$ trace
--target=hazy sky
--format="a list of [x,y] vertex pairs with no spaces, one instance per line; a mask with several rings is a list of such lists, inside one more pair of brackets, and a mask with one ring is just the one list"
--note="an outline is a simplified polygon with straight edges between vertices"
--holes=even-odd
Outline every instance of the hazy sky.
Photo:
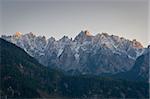
[[119,35],[117,36],[122,36],[131,40],[133,39],[137,39],[138,41],[142,42],[143,46],[148,44],[148,0],[1,0],[0,11],[0,28],[2,34],[13,34],[17,31],[24,33],[33,32],[38,35],[44,35],[48,37],[52,36],[58,39],[65,35],[66,35],[70,37],[74,37],[82,30],[87,30],[91,31],[94,35],[98,33],[104,32],[108,32],[110,34]]

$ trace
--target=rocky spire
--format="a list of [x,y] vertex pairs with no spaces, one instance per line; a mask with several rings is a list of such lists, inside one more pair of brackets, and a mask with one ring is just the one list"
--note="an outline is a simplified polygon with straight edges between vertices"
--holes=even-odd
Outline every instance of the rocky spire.
[[84,31],[84,32],[86,36],[92,36],[92,34],[87,30]]
[[139,42],[135,40],[137,39],[133,39],[132,43],[133,45],[133,47],[138,48],[143,48],[143,45]]
[[17,32],[13,35],[16,37],[19,37],[23,34],[21,32]]
[[90,40],[92,36],[92,34],[87,30],[83,31],[81,31],[75,38],[74,40],[76,41],[83,42],[85,40]]

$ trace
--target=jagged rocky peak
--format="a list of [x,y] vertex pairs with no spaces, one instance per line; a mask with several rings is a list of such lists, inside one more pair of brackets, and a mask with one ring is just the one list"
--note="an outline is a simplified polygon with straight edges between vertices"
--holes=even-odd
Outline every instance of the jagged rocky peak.
[[38,39],[46,40],[46,37],[44,36],[37,36]]
[[64,36],[58,41],[67,42],[65,41],[70,41],[71,39],[70,40],[68,36]]
[[111,36],[107,33],[102,32],[100,35],[100,39],[106,39]]
[[19,37],[23,34],[21,32],[17,32],[13,35],[16,37]]
[[28,33],[22,36],[24,36],[24,37],[29,39],[33,39],[37,37],[33,32],[30,32]]
[[41,43],[46,45],[47,43],[46,37],[44,36],[37,36],[35,39],[35,40],[38,45],[38,41],[40,46]]
[[34,35],[34,33],[33,32],[29,32],[30,35]]
[[84,32],[86,36],[92,36],[92,33],[87,30],[84,31]]
[[87,30],[83,31],[83,30],[78,34],[81,36],[92,36],[92,33]]
[[86,41],[92,40],[90,39],[93,37],[91,33],[87,30],[84,31],[82,31],[76,36],[74,40],[77,41],[81,42]]
[[112,39],[117,40],[120,38],[118,36],[112,35],[107,34],[109,33],[103,32],[101,33],[99,33],[94,37],[97,38],[100,40],[107,38],[111,37],[110,38]]
[[76,36],[92,36],[92,34],[87,30],[83,31],[83,30]]
[[30,37],[36,37],[36,35],[32,32],[28,32],[30,33],[24,34]]
[[57,40],[53,37],[51,37],[48,39],[48,43],[51,42],[55,42]]
[[132,42],[133,46],[133,47],[138,48],[144,48],[142,44],[135,39],[134,38]]
[[104,32],[102,32],[101,35],[108,36],[109,36],[108,33]]

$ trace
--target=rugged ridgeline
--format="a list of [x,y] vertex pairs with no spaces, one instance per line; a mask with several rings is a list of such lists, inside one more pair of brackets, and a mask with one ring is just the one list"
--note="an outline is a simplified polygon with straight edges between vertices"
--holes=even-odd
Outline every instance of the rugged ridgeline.
[[144,49],[142,45],[137,41],[135,40],[131,41],[124,38],[113,35],[109,35],[106,33],[98,34],[94,36],[90,33],[87,31],[81,31],[75,38],[74,40],[70,39],[66,36],[65,36],[59,40],[54,40],[56,39],[52,37],[48,39],[47,39],[43,36],[36,36],[32,33],[25,34],[23,35],[18,32],[15,35],[11,36],[7,36],[3,35],[2,38],[13,43],[22,48],[30,55],[34,57],[42,64],[46,66],[51,66],[51,68],[58,68],[68,72],[68,74],[92,74],[96,75],[105,74],[113,74],[130,70],[133,66],[136,59],[139,56],[143,53]]
[[[137,98],[135,99],[149,98],[149,86],[147,82],[133,82],[121,80],[118,80],[110,78],[104,78],[93,76],[65,76],[59,71],[57,71],[41,65],[34,58],[30,56],[22,49],[13,44],[2,39],[0,39],[0,58],[1,56],[0,67],[1,75],[0,79],[1,83],[0,90],[0,95],[2,99],[5,98],[36,98],[40,97],[45,98],[65,98],[63,99],[70,98],[95,98],[99,99],[106,98]],[[143,65],[136,66],[139,67],[144,66],[143,61],[142,62],[143,58],[136,59],[142,61],[138,61],[143,64]]]

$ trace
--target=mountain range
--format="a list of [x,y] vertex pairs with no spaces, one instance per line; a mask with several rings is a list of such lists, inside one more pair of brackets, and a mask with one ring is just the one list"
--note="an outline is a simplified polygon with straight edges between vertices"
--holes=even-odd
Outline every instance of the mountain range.
[[28,54],[36,59],[43,65],[52,68],[56,69],[56,68],[61,70],[70,75],[81,75],[79,74],[86,75],[113,75],[119,73],[128,71],[132,69],[135,63],[137,58],[147,51],[147,48],[144,48],[141,43],[135,40],[131,41],[122,37],[106,34],[108,33],[98,33],[97,35],[93,36],[89,31],[85,30],[86,31],[81,31],[74,39],[70,39],[66,36],[65,36],[58,40],[52,37],[48,39],[47,40],[45,36],[37,36],[32,33],[32,32],[25,34],[24,35],[19,32],[16,32],[16,34],[10,36],[2,35],[1,39],[2,38],[6,40],[15,44],[25,50]]
[[0,39],[0,69],[1,73],[0,82],[1,80],[0,89],[0,95],[2,99],[13,98],[65,98],[63,99],[70,98],[94,98],[98,99],[109,98],[131,98],[142,99],[149,98],[149,83],[146,81],[141,79],[148,77],[147,74],[149,71],[149,67],[147,59],[149,60],[149,54],[150,50],[146,50],[142,55],[137,58],[134,65],[130,70],[126,72],[120,73],[121,77],[126,77],[126,79],[120,79],[119,76],[116,80],[117,75],[114,77],[104,77],[92,75],[66,75],[61,71],[60,70],[55,68],[55,69],[49,68],[53,65],[49,66],[44,66],[39,63],[35,58],[29,55],[26,51],[12,43],[9,42],[1,38]]

